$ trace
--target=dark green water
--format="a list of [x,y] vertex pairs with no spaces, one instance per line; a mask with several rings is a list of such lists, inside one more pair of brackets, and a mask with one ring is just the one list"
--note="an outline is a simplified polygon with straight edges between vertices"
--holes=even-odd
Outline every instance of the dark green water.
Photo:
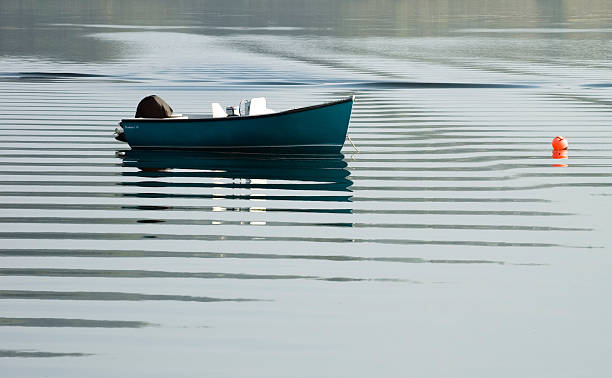
[[[6,377],[195,377],[586,377],[607,375],[611,307],[610,303],[612,160],[612,4],[607,1],[173,1],[56,1],[1,1],[0,7],[0,372]],[[276,111],[356,95],[349,133],[359,152],[347,142],[340,157],[243,156],[181,152],[137,152],[111,137],[118,120],[132,115],[140,98],[155,92],[181,113],[208,113],[212,102],[234,104],[246,97],[265,96]],[[553,159],[550,141],[563,134],[569,141],[568,159]]]

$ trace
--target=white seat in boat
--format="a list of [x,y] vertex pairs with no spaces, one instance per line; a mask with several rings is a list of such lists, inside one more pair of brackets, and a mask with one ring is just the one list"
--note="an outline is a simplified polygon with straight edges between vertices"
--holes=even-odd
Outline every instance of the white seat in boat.
[[252,98],[250,101],[250,105],[248,113],[249,116],[258,115],[269,114],[275,112],[272,110],[267,108],[266,100],[263,96],[258,98]]
[[212,114],[213,118],[218,118],[227,117],[227,114],[223,108],[219,103],[213,103],[211,104],[212,110]]

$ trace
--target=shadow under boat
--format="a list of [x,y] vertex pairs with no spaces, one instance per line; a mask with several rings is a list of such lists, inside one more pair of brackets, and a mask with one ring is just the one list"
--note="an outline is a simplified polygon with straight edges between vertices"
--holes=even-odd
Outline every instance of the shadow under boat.
[[[117,155],[123,159],[122,166],[138,168],[138,172],[124,172],[123,176],[133,176],[152,179],[145,182],[127,183],[123,185],[189,187],[220,187],[250,189],[254,188],[265,189],[331,191],[351,192],[350,186],[354,183],[348,178],[350,174],[343,154],[317,155],[239,154],[219,153],[185,150],[136,150],[118,151]],[[167,182],[163,178],[179,178],[217,178],[228,179],[222,182],[212,182],[205,180],[194,180],[194,182]],[[333,196],[335,201],[349,201],[351,195]],[[325,199],[321,196],[316,196],[321,200]]]

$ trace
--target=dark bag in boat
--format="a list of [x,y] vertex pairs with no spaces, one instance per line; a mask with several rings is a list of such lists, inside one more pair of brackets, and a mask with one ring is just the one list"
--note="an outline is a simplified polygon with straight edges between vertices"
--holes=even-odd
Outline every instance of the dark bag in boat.
[[162,99],[156,95],[152,95],[142,99],[138,105],[135,117],[138,118],[169,118],[173,112],[172,108]]

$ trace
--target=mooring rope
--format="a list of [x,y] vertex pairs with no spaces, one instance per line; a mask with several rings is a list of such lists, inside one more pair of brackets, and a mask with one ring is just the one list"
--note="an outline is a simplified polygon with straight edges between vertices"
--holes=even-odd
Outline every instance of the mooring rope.
[[353,147],[356,151],[357,152],[359,153],[360,152],[359,150],[353,142],[348,134],[347,133],[346,137],[349,141]]

